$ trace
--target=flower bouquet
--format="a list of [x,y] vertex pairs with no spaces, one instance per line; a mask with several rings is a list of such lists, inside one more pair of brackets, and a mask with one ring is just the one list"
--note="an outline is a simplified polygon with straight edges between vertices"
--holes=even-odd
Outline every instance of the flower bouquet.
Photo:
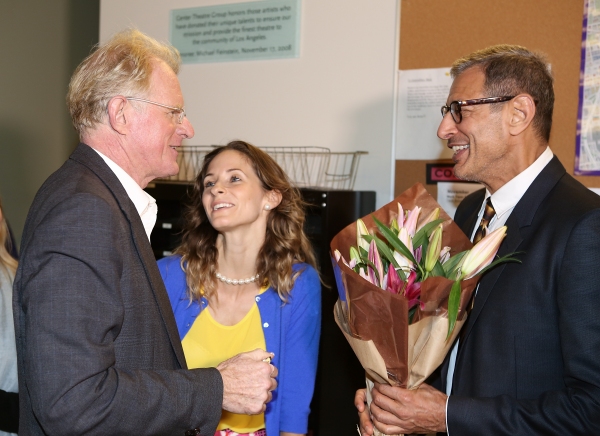
[[384,207],[348,226],[335,236],[330,245],[339,298],[334,310],[335,319],[367,373],[367,383],[374,381],[409,388],[416,388],[442,363],[466,319],[467,309],[474,290],[481,274],[498,263],[517,259],[507,256],[492,262],[505,234],[506,226],[487,235],[474,247],[470,240],[420,184],[416,184]]

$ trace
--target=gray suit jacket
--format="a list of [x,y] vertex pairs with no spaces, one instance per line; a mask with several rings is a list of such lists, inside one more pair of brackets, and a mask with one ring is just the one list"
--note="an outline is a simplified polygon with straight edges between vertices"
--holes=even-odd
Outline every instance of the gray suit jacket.
[[223,382],[217,369],[187,370],[172,310],[148,240],[137,211],[117,178],[96,152],[81,143],[65,164],[47,180],[37,193],[28,215],[22,239],[21,260],[15,281],[13,304],[18,353],[20,404],[20,435],[67,434],[132,435],[183,435],[187,429],[198,428],[202,435],[213,435],[221,413]]

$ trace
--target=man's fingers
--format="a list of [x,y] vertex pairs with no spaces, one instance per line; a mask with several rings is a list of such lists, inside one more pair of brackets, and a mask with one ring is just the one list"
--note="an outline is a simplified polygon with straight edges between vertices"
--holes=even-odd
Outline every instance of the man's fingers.
[[253,360],[269,362],[274,356],[274,354],[261,349],[256,349],[254,350],[249,352],[243,353],[241,353],[241,355],[245,355],[253,359]]
[[366,407],[365,408],[366,402],[366,389],[360,389],[356,391],[354,400],[354,404],[357,409],[359,413],[364,411]]
[[271,372],[270,375],[273,379],[274,378],[278,376],[278,370],[274,365],[270,364],[271,368]]
[[364,410],[358,413],[359,417],[360,432],[362,436],[368,436],[372,435],[373,431],[373,424],[371,421],[369,414],[369,410],[365,407]]
[[[376,427],[382,432],[382,425],[401,425],[401,421],[394,415],[377,404],[375,402],[374,398],[370,406],[370,413],[372,418],[373,424]],[[385,434],[396,434],[386,431],[385,431]]]

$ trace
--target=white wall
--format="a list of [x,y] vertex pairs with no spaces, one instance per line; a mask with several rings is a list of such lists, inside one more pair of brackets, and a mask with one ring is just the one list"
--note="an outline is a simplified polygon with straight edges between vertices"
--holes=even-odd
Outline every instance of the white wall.
[[[393,125],[395,75],[397,71],[399,0],[382,0],[375,2],[360,0],[301,0],[301,40],[300,57],[296,59],[270,60],[183,65],[179,75],[185,99],[186,112],[196,131],[196,136],[186,143],[193,145],[223,144],[233,139],[242,139],[259,146],[314,146],[327,147],[334,151],[367,150],[369,154],[361,158],[354,190],[376,190],[378,207],[392,200],[394,178]],[[171,9],[241,2],[234,0],[101,0],[100,19],[100,40],[104,41],[117,31],[132,25],[158,39],[166,41],[169,36],[169,13]]]

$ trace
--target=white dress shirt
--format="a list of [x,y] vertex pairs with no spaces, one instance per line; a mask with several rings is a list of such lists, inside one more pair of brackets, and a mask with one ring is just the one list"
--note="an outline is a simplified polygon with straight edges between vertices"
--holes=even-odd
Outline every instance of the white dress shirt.
[[[540,173],[553,158],[553,154],[548,146],[545,151],[526,169],[508,182],[492,195],[486,190],[485,197],[480,209],[478,216],[477,224],[474,228],[471,237],[472,240],[483,215],[487,198],[491,196],[491,201],[496,213],[488,225],[488,231],[490,232],[499,228],[505,224],[517,203],[518,203],[530,186]],[[446,393],[449,396],[452,390],[453,378],[455,366],[459,343],[458,339],[451,350],[451,352],[447,376]],[[446,426],[447,424],[447,412],[446,414]],[[446,413],[447,411],[447,402],[446,404]]]
[[100,156],[114,173],[122,184],[127,194],[133,203],[140,217],[148,238],[150,241],[150,235],[156,222],[157,216],[157,209],[156,200],[142,189],[134,180],[130,175],[126,173],[123,169],[110,159],[97,150],[94,149]]

